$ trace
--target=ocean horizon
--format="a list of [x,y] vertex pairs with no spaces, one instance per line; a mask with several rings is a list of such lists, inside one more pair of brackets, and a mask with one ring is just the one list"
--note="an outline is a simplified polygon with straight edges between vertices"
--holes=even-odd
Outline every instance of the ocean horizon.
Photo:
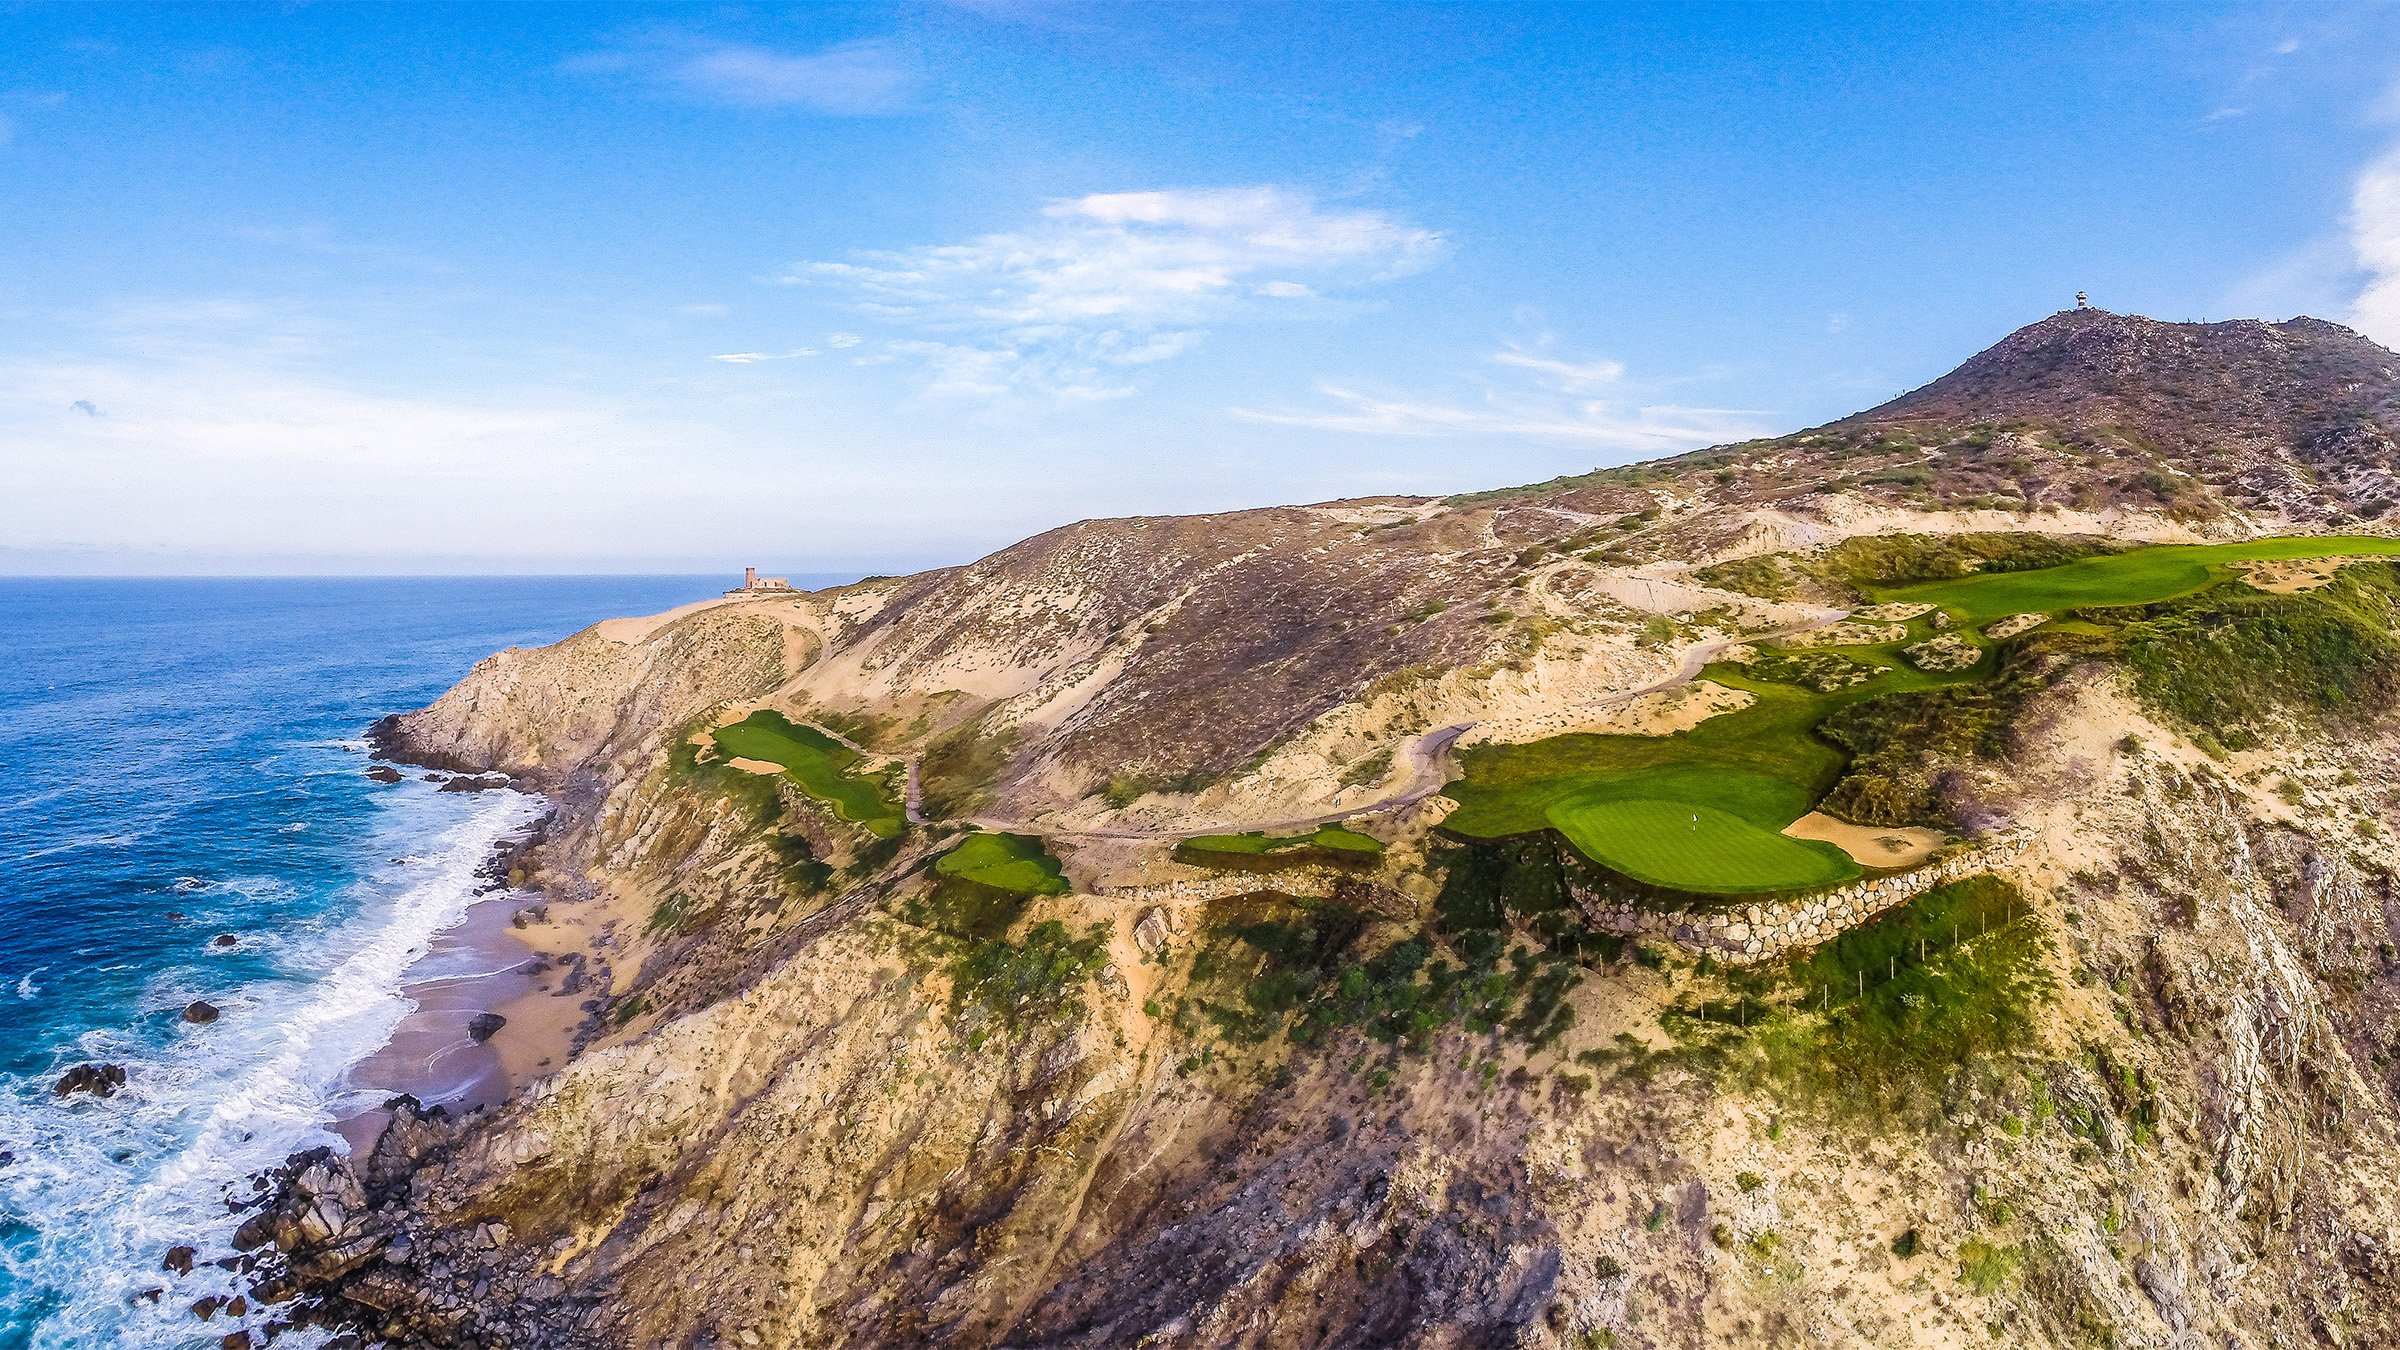
[[[476,874],[497,843],[539,819],[541,799],[514,792],[444,793],[415,772],[390,785],[370,781],[364,731],[377,717],[426,705],[493,650],[551,643],[605,618],[652,613],[715,596],[732,581],[713,575],[0,578],[0,619],[10,658],[0,673],[0,1059],[0,1348],[214,1345],[233,1325],[192,1317],[193,1299],[234,1292],[234,1275],[206,1266],[179,1280],[160,1271],[166,1250],[187,1242],[217,1254],[240,1217],[224,1201],[297,1149],[344,1143],[329,1127],[381,1098],[348,1080],[411,1010],[402,986],[433,940],[492,888]],[[126,1082],[109,1097],[55,1092],[60,1074],[85,1063],[122,1066]],[[221,1010],[215,1023],[186,1023],[181,1010],[200,999]],[[800,574],[795,586],[840,585],[856,575]]]

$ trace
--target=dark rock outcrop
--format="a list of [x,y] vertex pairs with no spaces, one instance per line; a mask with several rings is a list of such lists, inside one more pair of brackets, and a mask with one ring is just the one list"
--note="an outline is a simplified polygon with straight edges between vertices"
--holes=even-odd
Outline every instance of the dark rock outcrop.
[[208,1024],[218,1020],[220,1013],[219,1009],[204,1000],[198,1000],[188,1005],[182,1012],[181,1016],[183,1021],[194,1024]]
[[466,1028],[469,1036],[477,1044],[483,1044],[506,1025],[506,1018],[497,1013],[486,1011],[477,1014],[469,1020]]
[[87,1063],[70,1068],[57,1082],[54,1088],[55,1095],[63,1099],[79,1092],[88,1092],[103,1099],[110,1096],[127,1081],[126,1071],[119,1065],[112,1063]]

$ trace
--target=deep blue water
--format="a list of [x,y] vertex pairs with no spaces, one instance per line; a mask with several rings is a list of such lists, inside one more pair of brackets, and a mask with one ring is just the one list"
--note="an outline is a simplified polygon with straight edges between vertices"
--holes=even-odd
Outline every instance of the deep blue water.
[[[166,1248],[197,1240],[205,1257],[224,1250],[223,1186],[300,1148],[338,1141],[325,1128],[354,1105],[342,1073],[381,1043],[408,1008],[397,987],[433,933],[460,917],[491,844],[539,814],[540,802],[514,793],[442,794],[415,777],[391,787],[370,782],[360,734],[379,715],[423,706],[494,649],[552,642],[604,617],[650,613],[711,595],[727,583],[717,576],[575,578],[0,580],[0,1148],[16,1155],[0,1167],[0,1346],[214,1346],[228,1319],[202,1325],[186,1311],[215,1273],[178,1280],[158,1272]],[[111,1099],[58,1099],[51,1086],[66,1066],[102,1059],[126,1066],[130,1081]],[[184,1025],[179,1010],[199,997],[225,1010],[215,1025]],[[163,1283],[169,1291],[156,1305],[138,1297]]]

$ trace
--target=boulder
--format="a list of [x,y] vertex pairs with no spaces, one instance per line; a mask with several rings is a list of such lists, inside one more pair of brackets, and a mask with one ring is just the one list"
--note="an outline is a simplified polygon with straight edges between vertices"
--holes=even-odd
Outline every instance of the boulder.
[[213,1023],[220,1017],[220,1010],[204,1000],[198,1000],[188,1005],[181,1014],[183,1020],[188,1023],[197,1024]]
[[122,1067],[112,1063],[78,1065],[70,1069],[58,1080],[54,1090],[57,1096],[63,1098],[78,1092],[88,1092],[106,1099],[127,1081],[126,1071]]
[[196,1248],[188,1245],[180,1245],[172,1248],[167,1252],[162,1262],[161,1269],[180,1275],[188,1275],[193,1267]]
[[478,1044],[484,1043],[506,1025],[506,1019],[499,1014],[487,1011],[479,1013],[470,1019],[466,1029],[471,1039]]
[[403,776],[399,770],[391,765],[379,764],[366,769],[365,775],[374,781],[387,784],[403,781]]
[[212,939],[211,946],[217,948],[230,948],[238,945],[239,939],[233,934],[221,934]]

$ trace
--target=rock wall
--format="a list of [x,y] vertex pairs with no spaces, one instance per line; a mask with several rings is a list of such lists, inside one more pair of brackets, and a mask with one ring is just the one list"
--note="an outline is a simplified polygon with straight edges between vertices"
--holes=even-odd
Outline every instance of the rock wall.
[[2004,866],[2023,855],[2032,840],[2018,838],[1973,846],[1906,873],[1863,881],[1821,892],[1722,912],[1683,910],[1664,912],[1645,910],[1569,883],[1573,898],[1595,926],[1618,934],[1664,937],[1696,953],[1706,953],[1727,964],[1743,965],[1766,961],[1791,950],[1814,946],[1946,882]]

